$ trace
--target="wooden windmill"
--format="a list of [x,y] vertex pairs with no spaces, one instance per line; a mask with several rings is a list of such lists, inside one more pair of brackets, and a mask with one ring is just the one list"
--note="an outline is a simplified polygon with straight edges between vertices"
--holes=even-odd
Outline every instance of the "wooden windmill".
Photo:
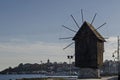
[[93,23],[96,16],[96,13],[94,16],[91,23],[87,23],[89,22],[83,20],[83,13],[81,9],[82,19],[82,21],[83,23],[81,27],[80,28],[76,21],[72,15],[71,16],[74,21],[79,29],[78,31],[73,30],[63,25],[63,27],[72,31],[76,33],[74,37],[60,38],[61,39],[66,39],[73,38],[71,39],[75,41],[69,44],[69,45],[64,48],[65,49],[72,45],[74,42],[75,44],[75,66],[77,67],[84,68],[88,68],[97,69],[103,64],[103,60],[104,44],[105,40],[100,33],[96,30],[98,29],[104,25],[107,23],[105,23],[103,24],[96,29],[94,27],[92,24]]
[[87,68],[99,68],[99,65],[100,67],[103,63],[103,59],[104,45],[105,40],[96,30],[91,24],[85,21],[81,27],[73,38],[73,39],[75,42],[75,65],[76,67]]

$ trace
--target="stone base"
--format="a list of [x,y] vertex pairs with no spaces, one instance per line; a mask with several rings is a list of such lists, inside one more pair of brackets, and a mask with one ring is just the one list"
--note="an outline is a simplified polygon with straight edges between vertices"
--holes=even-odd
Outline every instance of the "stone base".
[[92,78],[96,79],[100,79],[101,78],[100,75],[100,70],[98,69],[85,68],[81,68],[83,69],[80,69],[80,74],[78,76],[79,79],[86,79],[91,78],[94,79]]

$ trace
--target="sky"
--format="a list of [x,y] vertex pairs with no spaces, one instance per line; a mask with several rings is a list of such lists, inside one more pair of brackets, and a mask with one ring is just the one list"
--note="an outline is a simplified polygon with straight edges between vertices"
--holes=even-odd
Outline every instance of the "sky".
[[85,21],[91,22],[96,12],[98,14],[97,15],[92,25],[96,28],[103,24],[104,22],[108,23],[102,27],[98,30],[104,37],[110,38],[106,40],[105,45],[104,60],[108,59],[109,60],[113,60],[112,55],[112,53],[116,50],[117,46],[117,36],[119,36],[120,32],[120,27],[119,23],[120,19],[120,4],[119,6],[120,1],[118,0],[112,1],[114,0],[89,0],[91,1],[85,0],[0,0],[0,70],[2,70],[9,67],[14,67],[21,63],[40,63],[42,61],[44,64],[49,58],[51,62],[68,62],[67,55],[73,55],[74,53],[74,45],[73,45],[65,50],[63,50],[63,48],[73,41],[71,39],[67,40],[59,40],[59,38],[64,37],[72,37],[76,34],[62,27],[61,25],[64,25],[68,27],[77,31],[78,29],[74,22],[70,16],[72,14],[75,18],[77,22],[80,26],[82,25],[81,8],[83,11],[83,16]]

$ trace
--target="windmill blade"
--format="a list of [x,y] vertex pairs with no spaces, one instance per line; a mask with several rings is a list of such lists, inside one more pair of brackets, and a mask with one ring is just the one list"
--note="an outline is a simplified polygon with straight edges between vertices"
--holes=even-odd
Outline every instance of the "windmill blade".
[[72,16],[74,15],[70,15],[74,21],[77,27],[79,28],[79,26],[74,17]]
[[83,14],[83,10],[81,8],[81,12],[82,20],[82,24],[84,21]]
[[58,38],[61,39],[70,39],[74,37],[66,37],[64,38]]
[[64,48],[62,49],[64,50],[73,44],[75,43],[73,42],[71,43]]
[[96,30],[100,28],[106,24],[106,22],[97,28],[96,29]]
[[91,24],[91,26],[94,21],[97,14],[96,12],[92,20]]
[[63,25],[61,26],[73,32],[77,32],[76,31],[69,28]]

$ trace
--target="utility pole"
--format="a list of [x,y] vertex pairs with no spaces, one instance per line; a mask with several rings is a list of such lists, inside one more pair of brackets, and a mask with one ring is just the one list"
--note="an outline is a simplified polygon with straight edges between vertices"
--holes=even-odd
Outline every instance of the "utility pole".
[[120,64],[119,51],[119,44],[120,46],[119,42],[120,40],[119,39],[119,35],[118,38],[118,49],[117,53],[118,61],[118,80],[120,79],[120,71],[119,66],[120,68]]
[[119,35],[118,38],[118,45],[117,54],[118,62],[120,58],[119,57],[119,48],[120,42],[119,44],[120,39],[119,41]]
[[[120,45],[120,39],[119,39],[119,36],[117,37],[117,50],[115,50],[115,52],[113,53],[113,56],[112,56],[114,58],[114,61],[115,61],[115,59],[117,59],[117,62],[118,64],[117,64],[117,69],[118,69],[118,80],[120,79],[120,69],[119,68],[120,67],[120,55],[119,55],[119,50],[120,50],[119,48],[119,45]],[[117,57],[116,58],[114,54],[117,52]],[[117,70],[115,69],[115,70]],[[116,68],[116,67],[115,67]]]

